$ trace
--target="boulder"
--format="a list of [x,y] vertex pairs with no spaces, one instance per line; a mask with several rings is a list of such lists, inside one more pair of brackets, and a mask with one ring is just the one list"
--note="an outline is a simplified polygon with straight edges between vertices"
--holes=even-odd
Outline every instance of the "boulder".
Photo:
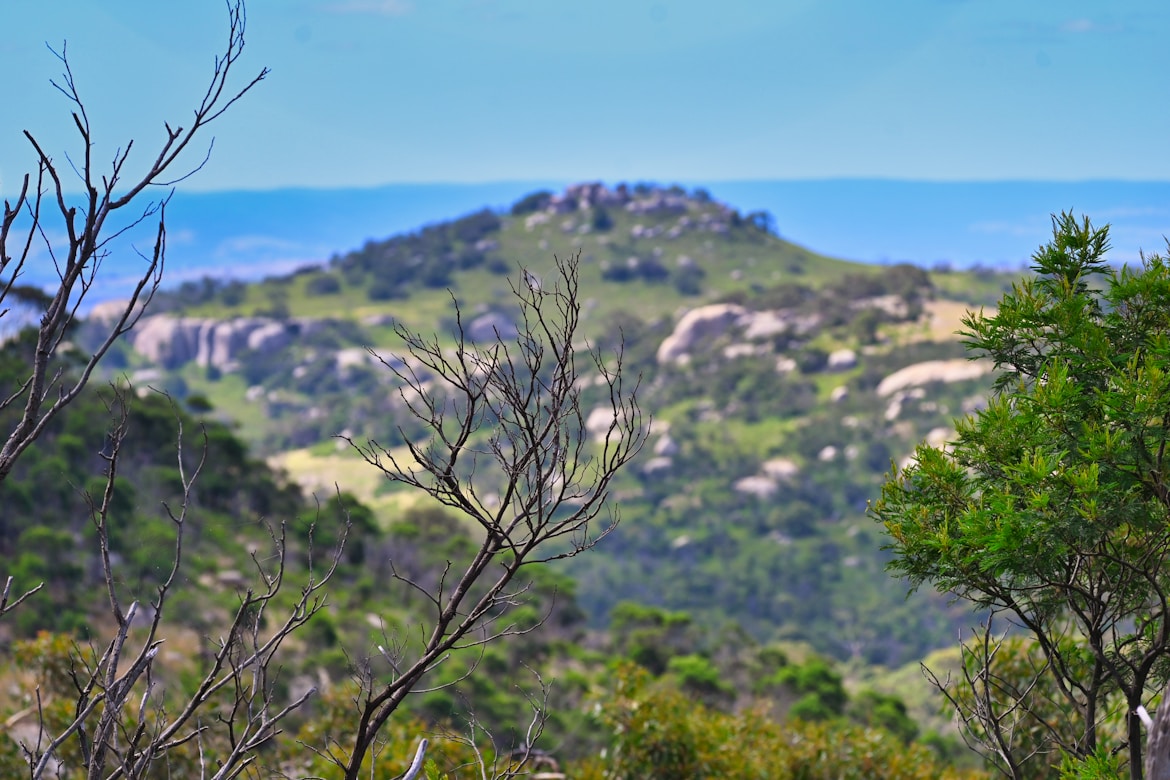
[[518,331],[515,325],[509,318],[502,314],[493,312],[489,312],[473,319],[466,328],[466,335],[473,342],[511,341],[517,337]]
[[396,324],[397,320],[393,315],[387,314],[375,314],[362,317],[361,322],[364,325],[370,327],[381,327],[392,326]]
[[868,309],[877,309],[898,320],[906,319],[909,315],[909,307],[906,301],[902,296],[890,294],[860,299],[851,302],[850,308],[857,310]]
[[908,400],[916,400],[920,401],[925,398],[925,390],[919,387],[906,390],[899,390],[893,395],[885,413],[885,419],[891,421],[895,420],[900,414],[903,408],[904,402]]
[[677,454],[679,450],[679,446],[668,434],[664,434],[656,441],[653,447],[654,454],[660,456],[671,456]]
[[657,472],[668,470],[672,465],[672,458],[665,456],[658,456],[649,459],[641,468],[641,472],[645,475],[649,476]]
[[659,190],[655,190],[645,196],[641,196],[625,204],[626,211],[635,214],[667,214],[676,213],[681,214],[687,211],[688,202],[685,196],[670,193]]
[[609,406],[600,406],[593,409],[587,417],[585,423],[585,430],[595,439],[604,439],[616,418],[613,408]]
[[995,365],[989,360],[970,360],[959,358],[948,360],[932,360],[911,365],[894,372],[881,381],[876,389],[878,396],[888,396],[904,389],[936,382],[950,383],[978,378],[992,371]]
[[368,365],[373,359],[372,356],[366,349],[359,347],[352,347],[338,350],[335,356],[336,364],[339,371],[343,371],[351,367]]
[[549,214],[542,212],[536,212],[526,217],[525,222],[525,229],[530,233],[535,227],[549,222],[550,218]]
[[723,334],[740,318],[747,312],[743,306],[727,303],[702,306],[691,310],[682,316],[670,336],[664,339],[657,352],[658,363],[676,363],[683,362],[685,357],[699,342],[717,337]]
[[754,496],[758,498],[765,499],[774,495],[778,489],[778,485],[776,481],[768,477],[756,475],[739,479],[733,484],[733,488],[738,492]]
[[757,339],[768,338],[789,331],[793,325],[791,317],[780,311],[764,311],[762,312],[753,312],[746,316],[745,337],[749,339]]
[[739,358],[755,356],[757,350],[754,345],[746,343],[735,343],[727,346],[722,350],[723,356],[729,360],[734,360]]
[[950,441],[956,434],[953,429],[946,427],[937,427],[930,430],[927,434],[924,440],[926,444],[937,449],[941,449],[950,450],[949,445]]
[[851,349],[841,349],[833,351],[828,357],[827,368],[831,371],[842,371],[850,369],[857,365],[857,356],[855,351]]
[[785,457],[777,457],[767,460],[762,464],[761,469],[764,475],[772,479],[790,479],[796,476],[799,472],[799,465],[792,459]]

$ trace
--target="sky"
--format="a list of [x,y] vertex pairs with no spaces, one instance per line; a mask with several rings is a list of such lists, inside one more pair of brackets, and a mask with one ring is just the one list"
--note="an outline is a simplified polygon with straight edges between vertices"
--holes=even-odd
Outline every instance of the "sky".
[[[871,178],[929,181],[1048,180],[1170,180],[1170,88],[1164,51],[1170,20],[1166,0],[894,0],[249,0],[245,52],[236,65],[239,85],[267,66],[271,74],[210,129],[216,143],[208,164],[182,187],[187,191],[362,187],[411,182],[570,181],[716,181]],[[62,70],[52,51],[66,43],[68,58],[94,127],[98,160],[135,139],[131,164],[144,164],[162,139],[163,121],[182,125],[201,94],[226,34],[227,14],[222,0],[44,0],[40,2],[0,2],[0,72],[7,74],[0,112],[0,195],[9,197],[33,158],[21,131],[32,132],[57,159],[80,154],[67,101],[49,84]],[[185,161],[195,166],[207,149],[201,145]]]

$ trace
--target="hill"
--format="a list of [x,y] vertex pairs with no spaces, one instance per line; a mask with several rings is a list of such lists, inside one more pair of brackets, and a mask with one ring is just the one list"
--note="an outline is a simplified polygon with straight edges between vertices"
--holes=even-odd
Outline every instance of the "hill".
[[[133,713],[117,699],[100,711],[127,720],[118,727],[131,733],[148,713],[152,727],[203,706],[224,729],[200,725],[198,751],[167,749],[167,773],[200,776],[204,752],[222,756],[232,749],[238,709],[271,696],[309,700],[282,713],[282,727],[303,739],[318,738],[329,717],[344,710],[353,676],[382,645],[409,659],[416,628],[433,620],[427,594],[453,565],[465,563],[479,543],[453,515],[430,509],[403,512],[386,528],[348,493],[309,499],[285,475],[256,460],[228,427],[202,415],[206,405],[192,397],[184,405],[153,390],[118,382],[105,387],[90,386],[45,428],[0,486],[0,574],[5,578],[0,609],[0,777],[28,775],[28,757],[44,749],[45,734],[67,732],[83,701],[109,702],[104,655],[113,636],[128,658],[155,644],[144,682],[139,662],[114,665],[120,685],[138,685]],[[556,675],[552,664],[571,660],[553,647],[577,644],[586,631],[570,579],[533,566],[514,581],[525,602],[509,618],[528,627],[543,621],[540,633],[516,630],[507,642],[453,648],[430,680],[435,689],[407,700],[396,726],[408,730],[398,749],[407,750],[418,731],[444,726],[472,711],[507,745],[519,742],[532,707],[518,680]],[[581,754],[592,748],[580,715],[585,685],[545,693],[549,728],[559,741],[573,733]],[[0,385],[18,383],[37,346],[32,328],[0,345]],[[304,747],[290,738],[284,747],[266,744],[266,762],[310,773]],[[85,748],[72,739],[58,751],[54,777],[81,777]],[[481,663],[495,672],[471,683],[466,680]],[[66,347],[61,371],[73,371],[76,354]],[[0,424],[12,425],[16,412],[10,407],[0,414]],[[593,674],[599,661],[588,656],[579,665]],[[240,682],[255,669],[251,685]],[[259,659],[247,660],[259,645]]]
[[[1046,235],[1049,213],[1059,207],[1110,217],[1114,260],[1136,262],[1140,251],[1161,248],[1165,209],[1170,205],[1170,185],[1164,182],[1084,181],[931,182],[867,179],[686,182],[688,190],[703,185],[716,198],[745,212],[767,210],[778,217],[778,233],[827,255],[872,263],[913,262],[921,266],[966,268],[978,265],[1016,269],[1035,248],[1038,236]],[[168,208],[168,278],[171,283],[206,275],[253,280],[327,260],[333,253],[481,208],[486,204],[503,211],[524,194],[542,188],[560,192],[566,182],[499,182],[461,185],[400,184],[358,189],[240,191],[195,193],[179,189]],[[109,276],[91,291],[90,302],[127,295],[139,259],[131,246],[144,246],[152,237],[140,235],[118,244],[107,260]],[[53,283],[52,267],[29,269],[25,283]]]
[[[895,739],[891,760],[931,722],[930,691],[904,691],[905,672],[973,619],[934,594],[912,594],[885,574],[882,538],[864,510],[891,464],[905,460],[918,439],[946,440],[952,415],[982,404],[990,379],[988,365],[966,361],[952,331],[965,308],[993,299],[1007,278],[986,273],[929,272],[910,265],[871,267],[825,257],[778,238],[767,213],[742,214],[702,193],[673,188],[582,185],[560,193],[534,192],[503,213],[484,211],[363,246],[324,265],[249,285],[207,279],[166,295],[105,364],[114,385],[89,391],[48,429],[0,489],[0,544],[19,587],[44,579],[46,590],[0,625],[0,713],[20,735],[37,731],[30,691],[52,689],[52,712],[65,712],[71,683],[60,675],[89,650],[72,644],[113,632],[105,596],[143,600],[167,586],[179,530],[186,535],[159,670],[160,701],[176,703],[213,659],[216,628],[273,581],[271,566],[302,581],[348,522],[349,538],[323,599],[306,612],[291,593],[275,600],[306,620],[280,656],[289,692],[318,687],[323,696],[288,724],[299,735],[269,756],[289,773],[311,773],[302,749],[353,717],[349,679],[371,673],[370,659],[427,634],[437,602],[406,584],[441,593],[486,537],[482,525],[385,480],[348,445],[376,440],[396,456],[440,428],[460,396],[444,390],[439,367],[402,349],[409,330],[435,334],[435,360],[506,345],[525,350],[524,302],[515,294],[581,278],[569,301],[600,364],[579,354],[572,384],[593,449],[614,414],[605,370],[619,352],[647,420],[644,449],[608,486],[622,523],[585,556],[524,569],[518,591],[500,603],[501,636],[452,650],[424,693],[410,696],[392,748],[403,755],[417,732],[472,721],[515,744],[532,705],[522,679],[535,679],[549,737],[571,759],[623,745],[627,704],[698,701],[686,716],[821,742]],[[34,346],[26,329],[0,345],[0,381],[20,377]],[[111,458],[110,414],[124,410],[128,425],[114,482],[101,476]],[[460,453],[510,446],[486,424],[459,441]],[[109,554],[94,544],[96,503],[108,504]],[[0,768],[18,769],[23,759],[14,741],[0,738]],[[495,474],[472,455],[453,479]],[[92,335],[83,324],[63,350],[86,347]],[[421,397],[436,402],[429,417],[409,405]],[[477,480],[478,501],[501,496]],[[555,260],[554,240],[576,245]]]
[[335,434],[394,445],[413,435],[393,376],[365,347],[388,359],[401,347],[395,325],[450,339],[457,328],[452,298],[458,299],[465,333],[473,342],[511,336],[516,323],[508,279],[521,268],[540,279],[551,273],[554,254],[579,257],[583,331],[603,351],[624,347],[628,369],[642,376],[642,402],[655,419],[650,446],[617,486],[623,524],[599,551],[565,569],[578,581],[578,600],[596,626],[604,626],[620,599],[686,612],[711,629],[734,622],[761,641],[802,641],[833,657],[897,666],[948,644],[970,618],[925,593],[905,599],[905,586],[886,577],[880,535],[864,513],[884,474],[924,437],[945,441],[953,417],[979,404],[991,380],[952,336],[963,310],[995,301],[1009,277],[988,272],[930,272],[908,265],[876,267],[826,257],[777,237],[770,214],[740,212],[698,190],[589,184],[526,196],[502,214],[486,210],[365,245],[321,265],[253,284],[204,280],[164,297],[135,333],[122,365],[144,380],[207,400],[253,443],[311,489],[326,490],[336,481],[371,505],[386,524],[416,500],[373,479]]

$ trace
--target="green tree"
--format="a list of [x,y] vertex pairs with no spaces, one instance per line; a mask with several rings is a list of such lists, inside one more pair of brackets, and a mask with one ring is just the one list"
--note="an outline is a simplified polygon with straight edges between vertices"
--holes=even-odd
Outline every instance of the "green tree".
[[676,678],[681,688],[686,692],[697,696],[715,701],[734,693],[734,689],[723,679],[720,671],[711,660],[702,655],[693,653],[671,657],[666,667]]
[[983,775],[944,766],[926,746],[906,744],[884,732],[840,722],[779,722],[770,718],[765,709],[755,705],[730,714],[712,709],[667,682],[653,680],[647,671],[624,663],[614,669],[612,689],[601,692],[597,710],[599,723],[610,735],[610,744],[600,757],[572,766],[571,776],[579,780],[601,780],[605,778],[643,778],[647,780],[690,780],[694,778],[805,780],[816,778],[838,778],[842,780],[898,780],[978,778]]
[[[893,572],[906,576],[915,588],[926,583],[970,601],[992,619],[1021,628],[1035,641],[1036,663],[1014,665],[1019,674],[999,675],[995,635],[987,629],[973,668],[964,672],[975,706],[960,709],[971,735],[1008,777],[1048,776],[1047,754],[1059,749],[1075,760],[1099,755],[1102,747],[1128,757],[1129,777],[1142,778],[1142,730],[1136,712],[1166,680],[1170,658],[1170,522],[1170,466],[1165,459],[1170,427],[1170,269],[1159,255],[1144,257],[1140,268],[1112,269],[1106,262],[1108,231],[1064,213],[1053,219],[1054,238],[1034,255],[1034,277],[1015,284],[993,315],[969,313],[961,334],[976,357],[992,358],[1000,374],[986,409],[958,423],[953,449],[919,446],[914,463],[889,479],[871,513],[889,531]],[[1060,718],[1033,720],[1043,733],[1023,740],[1014,728],[1038,689],[1058,698]],[[1125,713],[1124,733],[1114,737],[1101,725]]]
[[829,720],[842,714],[848,698],[840,675],[822,658],[813,658],[801,665],[791,665],[783,667],[773,676],[775,680],[793,691],[798,698],[788,711],[791,717],[809,721]]
[[685,612],[674,612],[658,607],[644,605],[624,600],[616,605],[612,611],[610,628],[618,653],[658,676],[666,672],[672,657],[692,655],[697,648],[699,637],[692,616]]
[[869,728],[881,728],[893,734],[908,744],[915,740],[919,732],[918,726],[908,714],[905,702],[897,696],[864,689],[849,705],[847,714],[854,720]]

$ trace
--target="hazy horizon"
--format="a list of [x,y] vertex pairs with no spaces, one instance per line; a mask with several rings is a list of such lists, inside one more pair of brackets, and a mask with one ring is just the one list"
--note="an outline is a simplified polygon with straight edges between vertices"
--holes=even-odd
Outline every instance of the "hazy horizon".
[[[958,267],[1024,268],[1032,252],[1050,236],[1050,214],[1068,209],[1088,216],[1097,224],[1111,223],[1114,262],[1136,262],[1140,252],[1165,252],[1164,226],[1170,223],[1170,182],[1091,181],[1087,182],[929,182],[883,179],[821,179],[813,180],[661,181],[656,184],[706,188],[715,198],[745,213],[761,209],[772,213],[780,236],[822,254],[869,263],[911,262],[928,268],[943,263]],[[537,189],[562,189],[569,181],[505,181],[473,184],[394,184],[377,187],[289,188],[202,193],[178,192],[168,207],[168,257],[165,283],[169,286],[205,275],[251,279],[290,272],[299,266],[327,262],[330,257],[360,247],[366,240],[378,240],[487,207],[506,210],[517,199]],[[139,259],[125,243],[107,259],[106,283],[92,301],[121,295]],[[564,247],[550,246],[552,252],[572,251],[572,240],[566,236]],[[152,236],[145,231],[136,241],[142,247]],[[25,281],[49,283],[30,272]]]

